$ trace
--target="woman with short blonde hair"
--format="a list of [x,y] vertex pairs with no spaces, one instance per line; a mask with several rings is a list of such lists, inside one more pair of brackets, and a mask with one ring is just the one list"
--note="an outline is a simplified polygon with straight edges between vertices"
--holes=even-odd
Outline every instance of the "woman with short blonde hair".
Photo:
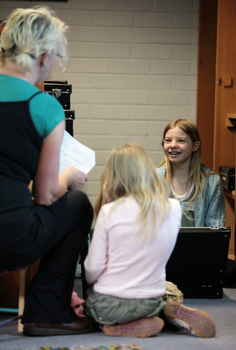
[[[65,115],[62,106],[54,96],[50,96],[37,88],[48,76],[57,58],[63,63],[67,58],[65,32],[67,28],[65,24],[53,15],[52,11],[44,7],[26,9],[18,8],[11,13],[1,34],[0,49],[1,66],[0,71],[0,235],[0,271],[22,268],[41,258],[38,270],[27,289],[24,313],[22,319],[25,334],[39,336],[71,334],[79,334],[94,331],[94,323],[91,318],[77,317],[70,305],[74,282],[75,270],[80,252],[87,240],[93,217],[93,209],[87,196],[79,190],[88,179],[86,174],[72,166],[67,167],[59,176],[60,150],[65,128]],[[33,181],[32,194],[28,187]],[[33,193],[34,203],[31,202]]]

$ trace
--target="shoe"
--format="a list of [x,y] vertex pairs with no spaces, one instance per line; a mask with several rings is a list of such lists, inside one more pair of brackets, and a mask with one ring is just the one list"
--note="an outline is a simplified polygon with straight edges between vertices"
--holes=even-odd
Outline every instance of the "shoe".
[[154,316],[153,317],[147,318],[143,318],[126,324],[104,325],[103,329],[104,333],[108,336],[131,336],[143,338],[152,336],[158,333],[163,329],[164,323],[162,319],[158,317]]
[[171,301],[164,307],[164,314],[167,319],[167,321],[176,326],[180,329],[186,331],[191,334],[196,336],[208,338],[214,337],[216,333],[216,328],[214,322],[208,314],[204,312],[199,310],[186,307],[179,303]]
[[54,324],[46,323],[40,323],[28,322],[24,323],[23,333],[26,335],[35,336],[43,336],[66,335],[81,334],[95,332],[99,329],[97,329],[97,325],[93,319],[89,317],[80,317],[82,318],[78,318],[75,322],[71,323]]

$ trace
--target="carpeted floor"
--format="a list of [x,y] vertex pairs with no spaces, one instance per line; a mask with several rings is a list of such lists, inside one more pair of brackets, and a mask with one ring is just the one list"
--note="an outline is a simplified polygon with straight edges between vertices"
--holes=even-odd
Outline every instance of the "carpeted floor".
[[[84,350],[92,349],[113,350],[124,349],[132,349],[132,346],[138,345],[143,350],[179,350],[177,349],[186,350],[223,350],[235,350],[236,346],[236,287],[224,289],[224,294],[222,299],[184,299],[184,305],[206,311],[213,319],[216,325],[217,331],[216,337],[208,339],[200,338],[174,331],[169,330],[163,331],[154,337],[146,338],[122,337],[124,338],[106,336],[102,331],[90,334],[67,336],[37,337],[27,337],[17,331],[17,323],[12,323],[6,326],[0,328],[0,350],[17,350],[21,349],[28,350],[38,350],[43,348],[45,350],[57,349]],[[80,282],[78,279],[75,284],[75,289],[80,297]]]

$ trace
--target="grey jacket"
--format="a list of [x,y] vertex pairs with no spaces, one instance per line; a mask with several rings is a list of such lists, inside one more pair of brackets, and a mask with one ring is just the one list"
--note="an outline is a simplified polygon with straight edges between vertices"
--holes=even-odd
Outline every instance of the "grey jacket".
[[[200,198],[200,190],[196,198],[195,213],[195,227],[209,227],[214,226],[221,227],[225,225],[225,207],[224,196],[220,176],[216,174],[207,177],[207,181],[202,198]],[[165,177],[166,171],[166,166],[165,164],[160,167],[156,169],[157,173],[163,177]],[[204,167],[204,171],[208,174],[211,170],[211,169]]]

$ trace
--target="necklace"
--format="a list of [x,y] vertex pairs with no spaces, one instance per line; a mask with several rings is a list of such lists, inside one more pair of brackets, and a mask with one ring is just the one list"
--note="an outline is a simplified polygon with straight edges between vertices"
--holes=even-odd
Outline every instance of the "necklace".
[[182,201],[187,198],[192,191],[194,187],[194,185],[193,183],[191,187],[185,194],[181,195],[177,195],[173,188],[172,183],[171,184],[171,191],[174,197],[181,202]]

